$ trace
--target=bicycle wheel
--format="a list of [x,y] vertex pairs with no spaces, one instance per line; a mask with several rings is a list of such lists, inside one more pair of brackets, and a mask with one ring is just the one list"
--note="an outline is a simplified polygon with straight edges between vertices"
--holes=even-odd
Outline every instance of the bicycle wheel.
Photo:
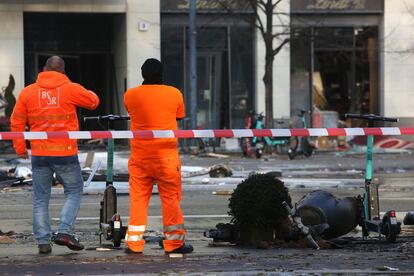
[[103,207],[103,217],[101,223],[104,222],[102,223],[110,224],[112,217],[117,211],[117,198],[116,189],[111,185],[106,188],[104,192]]
[[299,142],[299,141],[298,137],[294,136],[291,136],[289,139],[289,144],[288,142],[289,148],[290,150],[296,152],[298,148]]
[[308,139],[304,139],[304,147],[303,152],[305,157],[308,157],[312,155],[314,150],[314,147],[309,143]]
[[240,145],[242,152],[242,153],[244,157],[248,157],[249,156],[249,152],[251,147],[250,142],[250,138],[240,138]]
[[298,146],[297,137],[280,137],[279,140],[280,144],[279,144],[275,146],[275,150],[276,154],[281,155],[285,155],[292,151],[293,148],[294,152]]

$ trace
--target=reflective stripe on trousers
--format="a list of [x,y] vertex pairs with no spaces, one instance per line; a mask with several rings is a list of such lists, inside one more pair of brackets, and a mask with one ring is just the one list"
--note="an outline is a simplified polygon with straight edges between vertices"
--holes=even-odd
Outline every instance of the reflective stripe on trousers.
[[184,224],[174,224],[176,225],[172,225],[164,226],[164,238],[165,236],[164,245],[165,251],[171,251],[183,245],[184,243],[185,237],[185,233]]
[[146,225],[129,225],[128,228],[127,232],[125,236],[125,242],[130,250],[137,252],[142,252],[144,248],[145,241],[143,239],[144,233],[146,229]]

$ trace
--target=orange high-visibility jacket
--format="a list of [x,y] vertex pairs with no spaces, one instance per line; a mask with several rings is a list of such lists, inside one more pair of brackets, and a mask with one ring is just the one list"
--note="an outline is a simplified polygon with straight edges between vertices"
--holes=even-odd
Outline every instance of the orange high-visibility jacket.
[[[76,83],[71,82],[66,75],[53,71],[46,71],[39,73],[36,83],[29,85],[22,90],[15,105],[11,118],[10,123],[12,131],[20,132],[25,131],[25,127],[27,122],[31,131],[79,131],[78,120],[76,110],[77,106],[93,110],[99,105],[99,99],[96,94],[91,91],[87,90],[82,86]],[[32,156],[68,156],[77,154],[77,140],[67,139],[51,139],[47,140],[30,140]],[[13,140],[13,145],[17,154],[23,154],[27,152],[25,140]]]
[[[127,90],[124,96],[124,103],[131,119],[130,130],[177,130],[177,118],[181,119],[185,117],[184,100],[181,92],[175,87],[164,85],[141,85]],[[161,158],[172,155],[177,155],[177,138],[138,139],[138,138],[131,139],[131,158]]]

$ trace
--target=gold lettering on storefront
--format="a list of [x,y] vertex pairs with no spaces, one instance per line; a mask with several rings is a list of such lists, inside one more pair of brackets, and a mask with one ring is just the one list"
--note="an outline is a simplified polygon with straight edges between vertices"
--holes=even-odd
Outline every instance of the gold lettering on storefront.
[[316,1],[312,4],[308,4],[305,9],[311,9],[330,10],[334,10],[355,9],[365,9],[366,7],[366,0],[314,0]]
[[[196,3],[196,9],[203,10],[217,9],[221,9],[224,7],[233,7],[237,6],[237,1],[232,0],[222,1],[201,0],[197,0]],[[189,4],[190,0],[184,0],[182,4],[178,4],[177,7],[179,9],[189,9],[190,3]]]

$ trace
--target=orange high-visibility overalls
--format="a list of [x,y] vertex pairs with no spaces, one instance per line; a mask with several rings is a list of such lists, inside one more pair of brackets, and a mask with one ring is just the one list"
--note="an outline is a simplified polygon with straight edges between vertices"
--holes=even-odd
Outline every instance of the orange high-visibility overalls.
[[[47,71],[39,73],[36,83],[30,85],[24,88],[19,95],[11,117],[10,123],[12,131],[20,132],[25,131],[26,124],[29,124],[30,131],[78,131],[79,129],[76,108],[78,106],[89,109],[95,109],[99,103],[99,99],[96,94],[91,91],[87,90],[79,84],[71,82],[66,75],[53,71]],[[46,140],[30,140],[32,156],[71,156],[78,154],[77,145],[77,140],[71,139],[50,139]],[[27,153],[26,144],[24,140],[13,140],[13,145],[18,155]]]
[[[177,147],[177,138],[159,138],[155,139],[131,139],[131,153],[128,165],[130,177],[129,181],[130,187],[130,219],[127,233],[125,240],[129,249],[135,252],[142,252],[145,244],[143,237],[147,223],[147,210],[154,183],[156,181],[162,204],[162,210],[164,239],[164,251],[169,252],[183,245],[185,236],[184,221],[180,206],[180,201],[182,196],[181,183],[181,167]],[[184,118],[184,104],[181,92],[174,87],[163,85],[143,85],[130,89],[124,94],[124,102],[131,119],[131,130],[177,130],[176,118]]]

